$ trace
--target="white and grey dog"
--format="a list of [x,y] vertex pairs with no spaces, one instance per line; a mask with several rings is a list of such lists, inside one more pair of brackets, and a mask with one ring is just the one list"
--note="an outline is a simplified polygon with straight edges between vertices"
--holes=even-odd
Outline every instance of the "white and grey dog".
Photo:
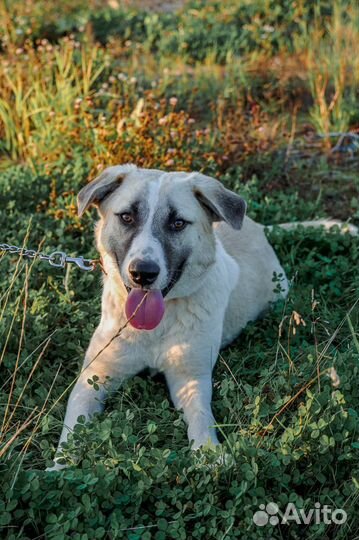
[[[220,348],[230,343],[250,321],[256,320],[280,294],[286,296],[288,284],[283,270],[274,251],[267,240],[262,226],[245,217],[246,204],[240,196],[224,188],[220,182],[202,174],[179,172],[167,173],[157,170],[140,169],[133,165],[111,166],[79,192],[78,203],[80,216],[91,205],[96,205],[100,216],[96,229],[97,246],[101,255],[105,272],[102,300],[102,317],[88,347],[83,368],[70,396],[60,442],[64,442],[81,414],[87,418],[103,410],[106,393],[117,388],[121,382],[149,366],[164,373],[174,405],[183,410],[188,426],[188,437],[194,448],[218,443],[211,406],[212,373]],[[281,292],[274,292],[273,274],[282,275]],[[95,391],[87,380],[95,375],[99,378],[99,390]],[[130,321],[117,338],[113,338],[130,317]],[[62,467],[55,458],[55,469]]]

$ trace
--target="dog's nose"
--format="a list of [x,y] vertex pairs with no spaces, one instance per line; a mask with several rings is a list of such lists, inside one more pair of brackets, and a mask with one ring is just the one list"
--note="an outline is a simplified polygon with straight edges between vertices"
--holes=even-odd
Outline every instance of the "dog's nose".
[[134,283],[143,286],[149,285],[154,283],[160,272],[160,268],[156,262],[152,261],[146,261],[138,259],[134,259],[129,265],[129,273]]

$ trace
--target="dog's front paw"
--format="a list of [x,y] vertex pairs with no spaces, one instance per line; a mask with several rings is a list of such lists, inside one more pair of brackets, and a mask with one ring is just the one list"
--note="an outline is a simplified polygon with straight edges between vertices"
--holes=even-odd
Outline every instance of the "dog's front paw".
[[203,445],[198,448],[194,449],[193,456],[193,460],[196,465],[200,467],[203,466],[210,469],[215,469],[223,467],[227,468],[231,468],[235,464],[235,460],[232,454],[225,451],[225,447],[219,443],[214,445],[212,441],[208,443]]
[[54,464],[51,466],[46,468],[45,471],[47,472],[60,471],[67,468],[68,466],[68,465],[61,463],[60,464],[56,458],[54,460]]
[[216,449],[220,444],[217,437],[214,429],[208,430],[204,430],[203,432],[189,428],[188,431],[188,436],[190,443],[191,441],[191,446],[192,450],[197,450],[199,449],[216,451]]

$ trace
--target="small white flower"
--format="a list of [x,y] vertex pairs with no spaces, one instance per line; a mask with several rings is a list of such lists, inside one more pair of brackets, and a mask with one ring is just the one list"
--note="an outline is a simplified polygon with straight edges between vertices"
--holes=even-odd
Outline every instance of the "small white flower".
[[265,24],[262,28],[264,32],[270,33],[274,32],[275,28],[273,26]]

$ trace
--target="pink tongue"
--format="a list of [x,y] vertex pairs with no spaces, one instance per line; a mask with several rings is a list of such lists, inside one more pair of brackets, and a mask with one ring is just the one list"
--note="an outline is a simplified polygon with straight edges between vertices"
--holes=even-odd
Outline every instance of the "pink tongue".
[[[134,328],[139,329],[151,330],[158,326],[163,317],[165,309],[164,299],[160,290],[153,290],[147,291],[137,288],[133,288],[129,294],[125,306],[125,311],[127,319],[130,319],[136,310],[136,313],[130,321],[130,323]],[[146,293],[148,294],[144,300],[143,299]],[[142,304],[138,307],[142,300]]]

